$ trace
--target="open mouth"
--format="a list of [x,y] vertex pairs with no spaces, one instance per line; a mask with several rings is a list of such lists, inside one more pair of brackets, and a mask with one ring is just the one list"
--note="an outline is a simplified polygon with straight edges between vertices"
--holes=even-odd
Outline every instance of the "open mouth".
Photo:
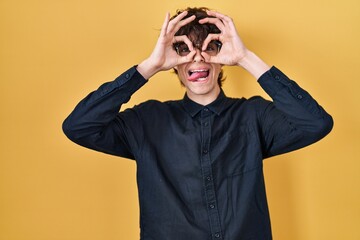
[[188,75],[189,75],[188,80],[191,81],[201,81],[206,80],[209,75],[209,69],[201,69],[197,70],[189,70]]

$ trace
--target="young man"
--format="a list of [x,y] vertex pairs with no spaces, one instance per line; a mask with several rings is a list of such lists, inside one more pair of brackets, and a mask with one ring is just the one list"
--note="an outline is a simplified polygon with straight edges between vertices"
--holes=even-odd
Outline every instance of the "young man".
[[[167,14],[158,40],[152,54],[138,65],[129,69],[112,82],[106,83],[83,99],[65,121],[63,127],[65,134],[73,141],[83,146],[107,153],[136,160],[140,210],[141,240],[198,240],[219,239],[236,240],[255,239],[259,240],[272,239],[269,214],[266,198],[262,164],[263,159],[304,147],[317,141],[330,132],[333,124],[331,116],[307,93],[275,67],[270,67],[256,55],[245,47],[238,34],[231,18],[219,13],[202,8],[190,8],[185,11],[180,11],[171,20]],[[119,113],[121,105],[129,100],[131,96],[157,72],[174,69],[186,90],[183,100],[162,102],[151,100]],[[260,97],[235,99],[226,97],[221,88],[222,65],[239,66],[250,72],[274,101],[267,101]]]

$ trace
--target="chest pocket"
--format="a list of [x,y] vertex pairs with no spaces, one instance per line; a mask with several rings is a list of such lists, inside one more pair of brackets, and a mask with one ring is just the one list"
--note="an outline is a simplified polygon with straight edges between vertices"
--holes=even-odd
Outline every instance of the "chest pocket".
[[246,125],[242,125],[236,129],[226,133],[223,135],[216,138],[212,139],[211,146],[211,158],[213,166],[216,170],[222,172],[222,175],[228,176],[232,176],[241,174],[249,171],[262,165],[261,151],[261,147],[258,134],[256,130],[250,126]]

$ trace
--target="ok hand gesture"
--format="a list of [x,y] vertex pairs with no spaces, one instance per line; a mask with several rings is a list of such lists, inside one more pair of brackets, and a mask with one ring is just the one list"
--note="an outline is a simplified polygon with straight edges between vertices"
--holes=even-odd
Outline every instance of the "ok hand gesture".
[[[265,62],[254,53],[246,48],[244,44],[238,34],[234,24],[231,18],[220,13],[213,11],[208,11],[207,14],[212,17],[205,18],[199,21],[201,24],[208,23],[214,24],[220,29],[221,33],[217,34],[209,34],[205,40],[202,47],[203,51],[202,52],[204,59],[208,62],[216,63],[224,65],[233,66],[241,66],[257,79],[265,72],[269,70],[270,68]],[[208,55],[204,50],[208,47],[206,46],[213,40],[218,40],[222,43],[222,47],[220,51],[217,55],[213,56]]]
[[[216,25],[220,29],[221,33],[217,34],[209,34],[205,40],[202,47],[203,52],[202,53],[207,62],[219,63],[220,64],[232,66],[235,65],[240,65],[241,60],[245,57],[248,51],[239,36],[236,29],[234,24],[231,18],[220,13],[213,11],[208,11],[207,14],[213,17],[208,17],[200,20],[199,23],[203,24],[208,23]],[[204,51],[212,40],[219,40],[222,44],[221,51],[215,56],[210,56]]]
[[[137,68],[140,73],[147,79],[156,73],[160,71],[168,70],[180,64],[186,63],[192,61],[196,51],[194,51],[193,46],[191,42],[186,35],[179,36],[175,36],[175,33],[183,26],[189,23],[195,19],[194,15],[185,19],[183,19],[188,13],[184,11],[173,19],[171,21],[169,13],[167,13],[166,17],[161,29],[160,35],[158,39],[157,43],[152,53],[149,58],[140,63]],[[191,52],[186,56],[179,56],[173,48],[173,44],[176,42],[184,42],[188,47]]]

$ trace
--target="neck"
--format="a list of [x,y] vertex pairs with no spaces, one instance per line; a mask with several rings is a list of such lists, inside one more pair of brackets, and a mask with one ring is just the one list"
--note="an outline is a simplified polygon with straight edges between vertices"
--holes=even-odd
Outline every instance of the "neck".
[[201,105],[205,106],[211,103],[216,100],[220,92],[220,88],[217,88],[217,90],[210,93],[204,94],[194,94],[193,92],[189,91],[187,91],[187,96],[193,101]]

